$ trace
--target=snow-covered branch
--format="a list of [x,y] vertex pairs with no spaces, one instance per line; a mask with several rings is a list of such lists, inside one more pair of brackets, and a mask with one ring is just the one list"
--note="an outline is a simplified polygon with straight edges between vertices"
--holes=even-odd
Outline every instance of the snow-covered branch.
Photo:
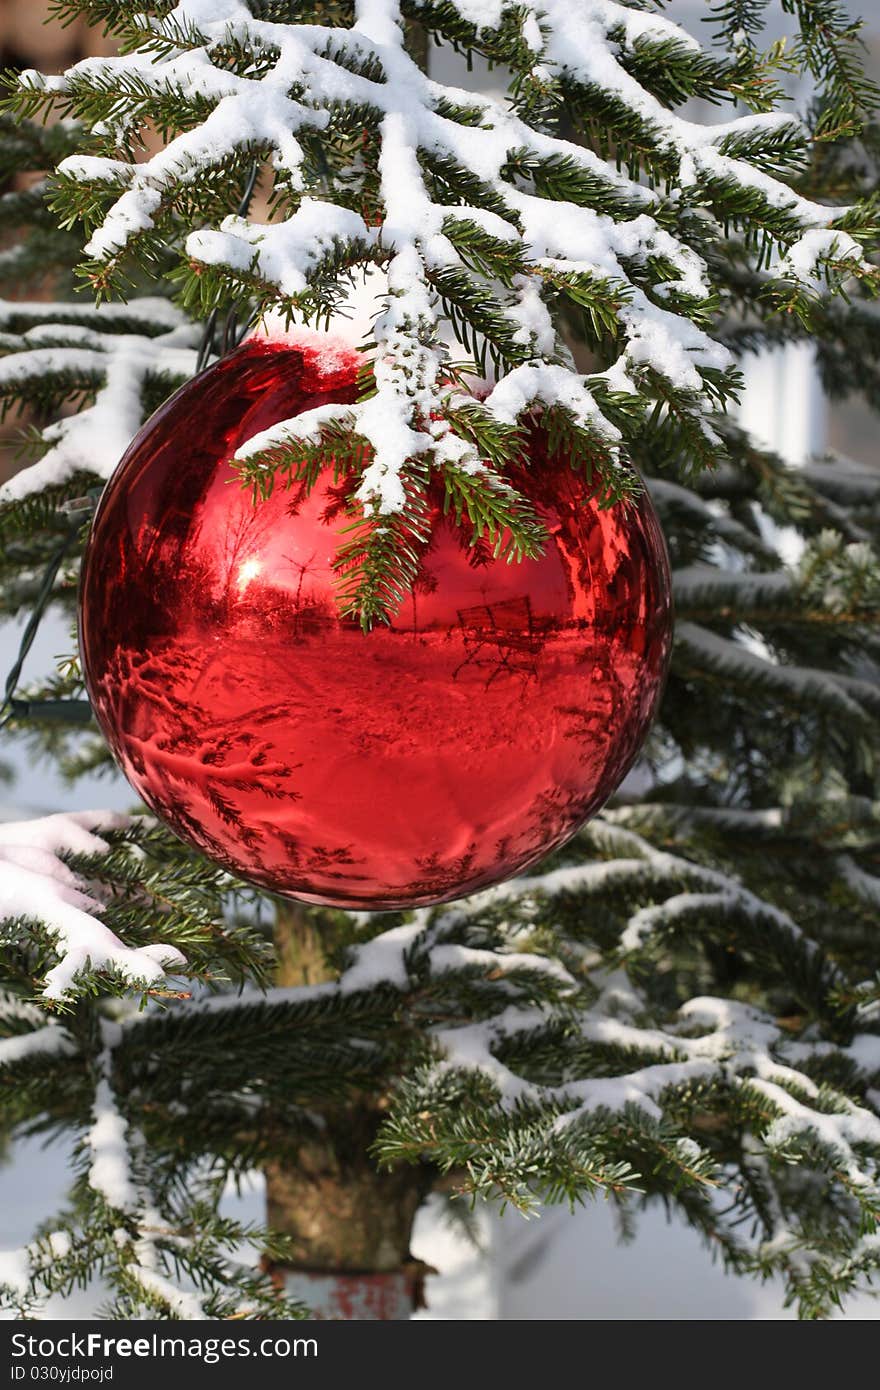
[[[68,156],[58,168],[59,195],[71,210],[98,220],[85,249],[95,286],[109,286],[127,258],[178,245],[190,302],[217,308],[246,294],[261,309],[320,319],[342,305],[347,276],[371,267],[384,273],[385,304],[373,326],[375,396],[333,416],[333,427],[358,439],[365,468],[357,495],[369,518],[405,514],[415,536],[427,468],[465,471],[476,491],[497,488],[496,430],[551,409],[566,416],[574,447],[589,452],[613,494],[627,492],[626,423],[617,407],[627,397],[632,420],[657,399],[682,423],[680,446],[703,464],[722,449],[706,418],[735,387],[734,358],[711,333],[714,287],[704,253],[731,221],[744,230],[744,253],[758,234],[784,252],[776,276],[781,291],[815,293],[818,274],[871,275],[858,241],[860,213],[807,200],[781,174],[804,151],[806,134],[792,113],[760,109],[715,125],[689,120],[652,88],[645,60],[655,51],[680,72],[683,88],[766,101],[767,82],[742,65],[710,60],[693,38],[663,17],[608,0],[547,0],[538,8],[496,0],[445,0],[415,8],[428,29],[510,66],[516,80],[507,99],[446,86],[422,71],[406,49],[399,0],[355,0],[350,28],[262,19],[241,0],[182,0],[170,13],[137,17],[141,46],[125,56],[88,58],[58,77],[22,74],[22,103],[60,102],[117,152]],[[450,336],[495,362],[497,381],[474,409],[485,422],[479,441],[456,428],[448,362]],[[241,212],[216,220],[215,175],[236,179],[252,161],[269,168],[279,202],[273,221],[260,224]],[[566,139],[535,102],[540,91],[546,102],[569,101],[588,123],[599,112],[632,166],[621,170],[581,142]],[[252,473],[303,447],[322,422],[310,418],[284,422],[245,445],[238,455]],[[558,309],[565,304],[594,324],[604,365],[590,378],[577,369],[565,342]],[[135,160],[127,142],[147,119],[172,128],[184,127],[150,158]],[[140,350],[129,345],[119,355],[119,374],[144,368]]]
[[0,398],[45,400],[47,392],[59,402],[83,392],[94,399],[77,413],[64,415],[41,431],[45,451],[37,462],[17,473],[0,487],[0,504],[26,498],[63,484],[77,474],[109,478],[145,417],[144,392],[151,386],[167,392],[188,379],[195,369],[197,331],[184,314],[164,299],[143,297],[132,305],[49,305],[12,301],[0,301],[0,326],[4,356],[0,357]]
[[111,848],[100,832],[122,828],[128,818],[111,813],[83,812],[52,815],[42,819],[0,824],[0,917],[3,941],[8,945],[25,944],[34,925],[48,934],[57,963],[46,972],[42,992],[45,999],[62,1001],[74,991],[78,977],[85,972],[113,972],[135,987],[148,988],[159,984],[186,963],[178,949],[161,943],[129,948],[99,920],[107,904],[97,897],[93,886],[83,881],[64,860],[67,855],[103,855]]

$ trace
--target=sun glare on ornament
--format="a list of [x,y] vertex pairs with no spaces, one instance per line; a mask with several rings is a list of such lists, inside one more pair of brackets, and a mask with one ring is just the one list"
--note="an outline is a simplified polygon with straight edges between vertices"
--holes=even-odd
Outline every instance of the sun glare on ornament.
[[239,568],[237,579],[237,586],[240,590],[244,590],[252,581],[258,577],[262,570],[262,563],[258,558],[251,557],[243,562]]

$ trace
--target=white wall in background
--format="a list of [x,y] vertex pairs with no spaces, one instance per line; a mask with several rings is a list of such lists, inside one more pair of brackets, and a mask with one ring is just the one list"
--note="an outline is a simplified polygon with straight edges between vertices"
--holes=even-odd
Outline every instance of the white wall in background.
[[812,344],[790,344],[785,347],[750,357],[742,365],[746,385],[738,415],[743,426],[759,444],[774,451],[791,464],[801,464],[810,456],[822,453],[826,446],[827,406],[820,384]]

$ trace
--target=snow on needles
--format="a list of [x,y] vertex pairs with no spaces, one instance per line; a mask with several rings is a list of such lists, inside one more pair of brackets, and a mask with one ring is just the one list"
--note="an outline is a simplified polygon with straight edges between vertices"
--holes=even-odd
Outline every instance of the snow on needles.
[[[0,486],[0,504],[11,502],[64,483],[78,472],[109,479],[142,422],[144,390],[156,379],[181,384],[195,372],[197,328],[167,300],[145,297],[130,305],[63,304],[52,306],[0,300],[0,330],[10,320],[35,319],[34,326],[21,332],[16,342],[5,344],[6,355],[0,358],[0,391],[11,385],[54,378],[94,392],[94,400],[74,414],[66,414],[43,429],[42,438],[49,447],[42,457]],[[120,321],[143,321],[144,333],[113,331]],[[81,320],[96,321],[102,328],[91,328]]]
[[[405,50],[399,0],[357,0],[351,29],[261,20],[236,0],[184,0],[164,16],[141,16],[146,40],[153,29],[164,39],[157,51],[85,59],[59,78],[23,73],[22,86],[58,93],[118,85],[208,105],[210,109],[144,162],[76,155],[61,162],[61,177],[105,187],[118,195],[85,249],[97,262],[108,262],[155,225],[177,193],[236,155],[266,151],[294,207],[287,217],[263,226],[238,215],[189,233],[185,251],[192,264],[275,290],[279,301],[294,309],[323,272],[374,264],[388,275],[387,301],[374,326],[376,396],[336,417],[368,443],[372,457],[358,495],[371,511],[390,514],[406,507],[406,467],[415,460],[477,471],[484,465],[472,443],[457,437],[444,421],[446,348],[441,283],[445,273],[465,274],[497,311],[516,354],[480,408],[506,425],[535,409],[562,402],[576,425],[601,445],[609,469],[615,468],[620,437],[557,334],[549,303],[559,276],[585,276],[617,294],[622,354],[605,374],[607,386],[636,393],[649,371],[665,379],[697,421],[716,403],[709,381],[733,367],[732,357],[691,316],[713,290],[702,257],[654,218],[661,196],[585,148],[531,127],[505,99],[442,85],[423,73]],[[846,210],[813,204],[759,167],[761,141],[801,137],[796,117],[772,111],[705,126],[673,113],[628,72],[623,58],[639,43],[673,44],[685,55],[700,51],[696,41],[667,19],[607,0],[543,0],[540,10],[502,0],[453,0],[460,16],[482,34],[518,22],[535,79],[597,89],[643,122],[655,150],[679,169],[679,201],[721,185],[742,187],[764,209],[785,215],[793,229],[779,275],[813,287],[820,266],[842,258],[856,269],[864,263],[856,241],[830,227]],[[347,110],[368,113],[379,140],[380,216],[362,216],[331,169],[325,198],[314,197],[304,185],[304,147]],[[524,160],[559,161],[595,183],[598,207],[542,196],[510,169]],[[521,251],[523,270],[503,283],[468,261],[455,244],[454,225],[469,224]],[[424,179],[425,160],[464,170],[475,192],[446,206],[434,200]],[[302,438],[313,422],[285,422],[241,451],[240,458]],[[255,73],[231,73],[223,57],[231,43],[260,56]],[[121,376],[146,369],[133,343],[107,387],[121,393]],[[658,261],[669,273],[649,294],[639,285]],[[76,424],[62,423],[66,453],[79,448]],[[118,449],[110,439],[99,454],[104,470]],[[448,113],[459,106],[471,113],[464,122]],[[133,424],[132,409],[117,417]]]
[[[217,997],[179,1007],[211,1013],[252,1008],[256,1002],[309,1011],[319,1002],[380,986],[402,993],[425,990],[425,979],[462,974],[505,980],[502,1006],[485,1019],[438,1023],[431,1031],[436,1054],[429,1073],[435,1083],[451,1076],[479,1076],[489,1084],[501,1109],[512,1112],[525,1103],[543,1111],[547,1127],[561,1137],[595,1115],[627,1111],[653,1123],[663,1119],[669,1100],[697,1086],[717,1084],[762,1100],[768,1117],[760,1141],[765,1150],[784,1154],[799,1137],[819,1144],[850,1182],[879,1193],[877,1173],[863,1148],[880,1149],[880,1118],[841,1093],[834,1112],[829,1111],[815,1082],[797,1065],[831,1045],[796,1039],[769,1014],[739,1001],[706,996],[690,999],[661,1027],[644,1024],[645,1002],[623,971],[591,970],[597,995],[585,1008],[579,1001],[575,1022],[569,1010],[578,983],[560,961],[512,949],[477,949],[455,939],[470,919],[502,908],[506,898],[515,896],[520,907],[539,901],[552,919],[554,900],[570,895],[601,896],[614,884],[649,882],[658,906],[637,908],[623,932],[620,946],[627,952],[643,951],[656,933],[675,932],[681,915],[692,932],[698,920],[733,910],[748,915],[762,930],[780,932],[809,956],[815,948],[789,915],[754,894],[734,877],[655,848],[642,837],[603,815],[590,824],[595,847],[614,856],[499,885],[437,912],[420,908],[408,924],[391,928],[354,949],[347,969],[336,982]],[[556,1085],[525,1078],[504,1055],[521,1055],[563,1016],[589,1046],[614,1056],[613,1074],[572,1077]],[[880,1073],[880,1037],[864,1032],[843,1053],[867,1082]],[[684,1166],[707,1161],[696,1144],[688,1139],[678,1155]],[[539,978],[548,999],[539,1007],[529,995]],[[632,1067],[619,1063],[628,1053]]]
[[[72,992],[77,976],[85,970],[116,972],[134,986],[147,987],[163,983],[167,971],[181,968],[186,960],[176,948],[160,943],[135,948],[126,946],[99,918],[105,907],[64,861],[64,854],[104,854],[110,849],[100,832],[124,827],[129,818],[109,812],[59,813],[40,819],[0,825],[0,918],[3,935],[18,937],[30,921],[41,925],[53,940],[58,962],[47,972],[42,995],[48,1000],[62,1000]],[[39,1032],[30,1045],[38,1045]]]

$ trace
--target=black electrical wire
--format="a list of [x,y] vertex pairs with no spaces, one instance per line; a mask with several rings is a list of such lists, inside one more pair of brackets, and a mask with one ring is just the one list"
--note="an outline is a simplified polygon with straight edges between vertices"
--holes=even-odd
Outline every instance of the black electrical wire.
[[0,704],[0,729],[15,718],[37,717],[41,719],[80,723],[87,723],[91,718],[91,707],[88,700],[70,699],[27,700],[16,696],[15,692],[25,661],[34,641],[42,618],[52,598],[56,577],[64,561],[73,549],[81,531],[83,522],[94,510],[99,495],[95,492],[65,505],[65,514],[74,518],[59,545],[53,553],[44,571],[34,605],[22,634],[16,659],[7,676],[3,700]]

